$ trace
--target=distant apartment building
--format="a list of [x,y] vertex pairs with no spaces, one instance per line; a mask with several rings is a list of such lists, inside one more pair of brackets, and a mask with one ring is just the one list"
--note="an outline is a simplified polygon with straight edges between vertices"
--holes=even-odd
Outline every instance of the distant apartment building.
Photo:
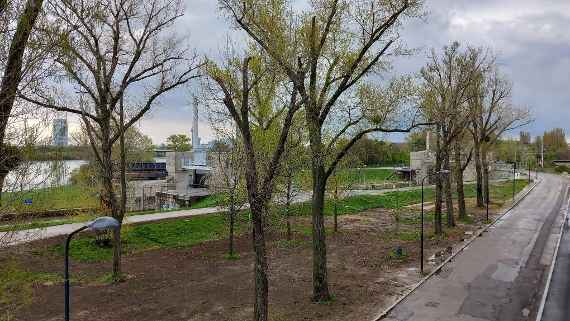
[[53,121],[52,134],[52,144],[55,146],[67,146],[69,142],[68,133],[68,127],[67,120],[65,119],[56,119]]

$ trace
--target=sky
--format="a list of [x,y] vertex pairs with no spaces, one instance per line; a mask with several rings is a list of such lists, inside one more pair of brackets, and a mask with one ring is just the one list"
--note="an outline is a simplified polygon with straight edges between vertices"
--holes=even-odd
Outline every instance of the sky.
[[[464,45],[489,47],[496,55],[501,69],[513,82],[513,101],[516,105],[529,108],[535,121],[524,129],[534,135],[540,135],[544,130],[556,127],[566,128],[570,121],[570,63],[570,0],[425,0],[426,18],[405,24],[401,33],[402,39],[408,47],[417,48],[417,54],[411,57],[399,58],[394,61],[393,75],[416,72],[426,63],[426,55],[432,48],[439,49],[453,41],[458,41]],[[244,37],[239,32],[231,30],[229,22],[221,16],[215,0],[186,0],[186,11],[177,28],[184,33],[189,33],[191,46],[201,55],[216,56],[228,38]],[[164,98],[159,106],[138,125],[142,132],[151,137],[156,144],[163,143],[168,135],[183,133],[190,135],[192,112],[190,90],[178,90]],[[204,142],[214,138],[201,109],[200,133]],[[517,131],[511,135],[519,136]]]

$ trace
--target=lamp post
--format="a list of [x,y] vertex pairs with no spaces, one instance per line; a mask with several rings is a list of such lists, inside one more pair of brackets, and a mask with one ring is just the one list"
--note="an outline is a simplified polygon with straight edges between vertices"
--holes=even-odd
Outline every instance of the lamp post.
[[516,180],[516,170],[517,166],[516,162],[517,161],[513,162],[513,182],[512,199],[513,204],[515,200]]
[[64,320],[69,321],[70,309],[69,310],[70,293],[69,270],[69,247],[72,237],[76,234],[84,230],[89,229],[95,231],[100,231],[113,229],[117,229],[120,227],[120,223],[114,218],[110,217],[100,217],[88,223],[74,231],[68,235],[65,243],[64,254],[64,293],[65,297],[64,306]]
[[434,175],[444,175],[449,173],[449,170],[442,170],[436,172],[432,174],[428,174],[422,178],[421,183],[421,227],[420,242],[421,254],[420,271],[423,276],[424,272],[424,187],[425,179]]
[[531,164],[529,160],[528,162],[528,183],[530,186],[531,182]]

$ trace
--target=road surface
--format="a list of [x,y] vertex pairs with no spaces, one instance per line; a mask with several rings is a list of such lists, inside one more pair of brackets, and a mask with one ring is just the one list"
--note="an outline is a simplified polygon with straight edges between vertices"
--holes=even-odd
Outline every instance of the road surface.
[[570,320],[570,229],[567,221],[565,224],[563,233],[555,264],[543,313],[541,321],[565,321]]
[[567,182],[559,176],[544,174],[542,182],[517,206],[443,268],[441,272],[435,275],[399,304],[382,320],[389,321],[493,321],[534,320],[547,269],[548,256],[552,257],[553,242],[549,241],[557,219],[560,220],[563,201],[566,195]]

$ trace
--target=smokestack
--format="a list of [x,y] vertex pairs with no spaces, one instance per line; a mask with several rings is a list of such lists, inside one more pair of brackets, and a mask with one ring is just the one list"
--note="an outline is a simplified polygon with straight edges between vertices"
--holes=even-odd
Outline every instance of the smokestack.
[[195,96],[194,100],[193,111],[193,117],[192,130],[192,138],[191,136],[193,149],[198,148],[200,145],[200,140],[198,130],[198,119],[199,121],[198,112],[198,100]]
[[426,131],[426,151],[430,151],[430,143],[431,133],[430,131]]

